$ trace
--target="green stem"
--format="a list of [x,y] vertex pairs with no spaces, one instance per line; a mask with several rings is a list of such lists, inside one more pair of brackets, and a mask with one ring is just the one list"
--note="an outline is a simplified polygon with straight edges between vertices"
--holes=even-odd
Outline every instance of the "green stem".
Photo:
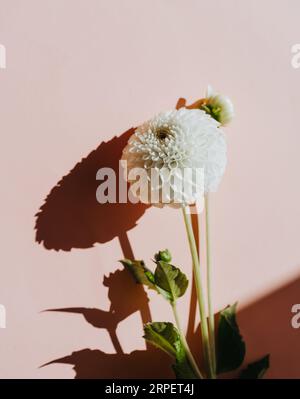
[[195,373],[198,377],[198,378],[203,379],[203,377],[193,356],[190,349],[185,336],[183,332],[182,331],[180,322],[177,310],[176,303],[177,302],[174,302],[170,305],[172,305],[173,312],[176,323],[177,328],[179,332],[182,343],[184,347],[185,352],[192,367]]
[[210,342],[211,356],[214,375],[216,374],[216,362],[215,339],[215,330],[214,315],[211,296],[211,257],[210,238],[209,215],[209,200],[208,193],[205,197],[205,209],[206,231],[206,245],[207,267],[207,288],[208,302],[209,324],[209,330]]
[[201,327],[202,339],[204,355],[204,359],[207,365],[208,375],[211,378],[215,378],[214,375],[213,367],[211,358],[210,347],[208,328],[206,314],[205,309],[204,298],[201,280],[200,265],[199,257],[198,256],[197,247],[192,226],[189,210],[187,205],[183,209],[183,214],[187,233],[193,262],[193,266],[197,296],[199,307],[201,323],[200,322]]

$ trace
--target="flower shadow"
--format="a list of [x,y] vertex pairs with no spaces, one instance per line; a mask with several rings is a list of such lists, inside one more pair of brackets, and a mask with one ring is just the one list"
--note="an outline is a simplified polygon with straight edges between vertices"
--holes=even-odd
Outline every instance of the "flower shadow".
[[48,249],[69,251],[73,248],[88,248],[93,247],[95,243],[105,243],[118,236],[122,247],[128,247],[126,232],[136,226],[137,220],[143,215],[147,208],[146,204],[118,203],[112,203],[98,204],[96,197],[96,190],[100,183],[96,178],[97,170],[104,167],[114,169],[118,182],[119,174],[119,161],[124,147],[133,132],[133,128],[128,130],[118,137],[114,137],[111,141],[101,143],[98,148],[80,161],[67,175],[62,178],[50,192],[36,216],[36,241],[44,245]]

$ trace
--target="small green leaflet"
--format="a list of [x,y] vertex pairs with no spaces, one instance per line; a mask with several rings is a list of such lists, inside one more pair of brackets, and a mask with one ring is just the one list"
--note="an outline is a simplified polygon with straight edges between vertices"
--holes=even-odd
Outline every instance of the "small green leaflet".
[[126,259],[121,261],[121,262],[132,274],[136,282],[143,284],[163,295],[168,301],[173,302],[184,294],[188,285],[188,281],[185,274],[180,271],[180,269],[164,261],[158,261],[154,274],[148,269],[146,267],[143,261],[131,260]]
[[154,278],[153,274],[145,265],[144,261],[140,260],[133,260],[125,259],[120,261],[123,265],[124,267],[128,269],[137,283],[143,284],[147,286],[151,289],[157,290],[154,283]]
[[157,267],[155,271],[154,276],[156,286],[163,290],[162,294],[171,302],[173,302],[184,294],[186,290],[188,285],[188,281],[185,274],[180,271],[180,269],[170,264],[163,261],[157,262]]
[[169,355],[176,358],[177,349],[180,344],[180,338],[177,330],[172,323],[168,322],[154,322],[152,323],[147,323],[144,327],[144,338],[150,343],[164,351]]

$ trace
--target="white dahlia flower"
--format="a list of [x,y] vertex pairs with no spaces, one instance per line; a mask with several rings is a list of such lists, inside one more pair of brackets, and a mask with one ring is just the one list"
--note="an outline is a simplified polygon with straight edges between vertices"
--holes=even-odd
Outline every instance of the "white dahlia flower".
[[224,126],[228,124],[233,119],[234,115],[234,107],[232,101],[226,96],[215,92],[211,86],[208,86],[207,91],[206,97],[202,105],[201,104],[201,108],[205,111]]
[[[198,199],[202,199],[204,193],[216,190],[225,170],[226,162],[226,144],[224,135],[219,127],[219,123],[204,111],[197,109],[191,109],[182,108],[180,109],[161,113],[137,128],[123,151],[122,160],[127,162],[126,178],[131,184],[130,190],[132,195],[145,203],[151,203],[158,206],[168,205],[176,207],[195,203]],[[143,174],[137,185],[137,177]]]

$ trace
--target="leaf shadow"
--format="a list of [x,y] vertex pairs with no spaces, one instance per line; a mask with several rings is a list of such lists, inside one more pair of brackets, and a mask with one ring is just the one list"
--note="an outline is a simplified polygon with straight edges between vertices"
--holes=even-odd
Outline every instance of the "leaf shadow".
[[[75,379],[87,378],[91,379],[96,378],[172,378],[171,359],[164,353],[150,346],[145,350],[137,350],[130,353],[124,353],[120,342],[117,335],[117,328],[119,323],[135,312],[140,312],[142,320],[143,318],[144,308],[148,307],[148,299],[142,286],[135,283],[126,269],[118,270],[104,278],[103,285],[109,288],[108,295],[111,303],[109,311],[100,309],[79,307],[70,308],[48,309],[47,312],[59,312],[82,315],[85,321],[94,327],[107,330],[109,334],[116,353],[110,354],[106,353],[100,350],[94,350],[87,348],[73,352],[72,354],[48,362],[42,366],[45,366],[56,363],[72,364],[75,372]],[[120,293],[122,291],[127,292],[126,301]]]

